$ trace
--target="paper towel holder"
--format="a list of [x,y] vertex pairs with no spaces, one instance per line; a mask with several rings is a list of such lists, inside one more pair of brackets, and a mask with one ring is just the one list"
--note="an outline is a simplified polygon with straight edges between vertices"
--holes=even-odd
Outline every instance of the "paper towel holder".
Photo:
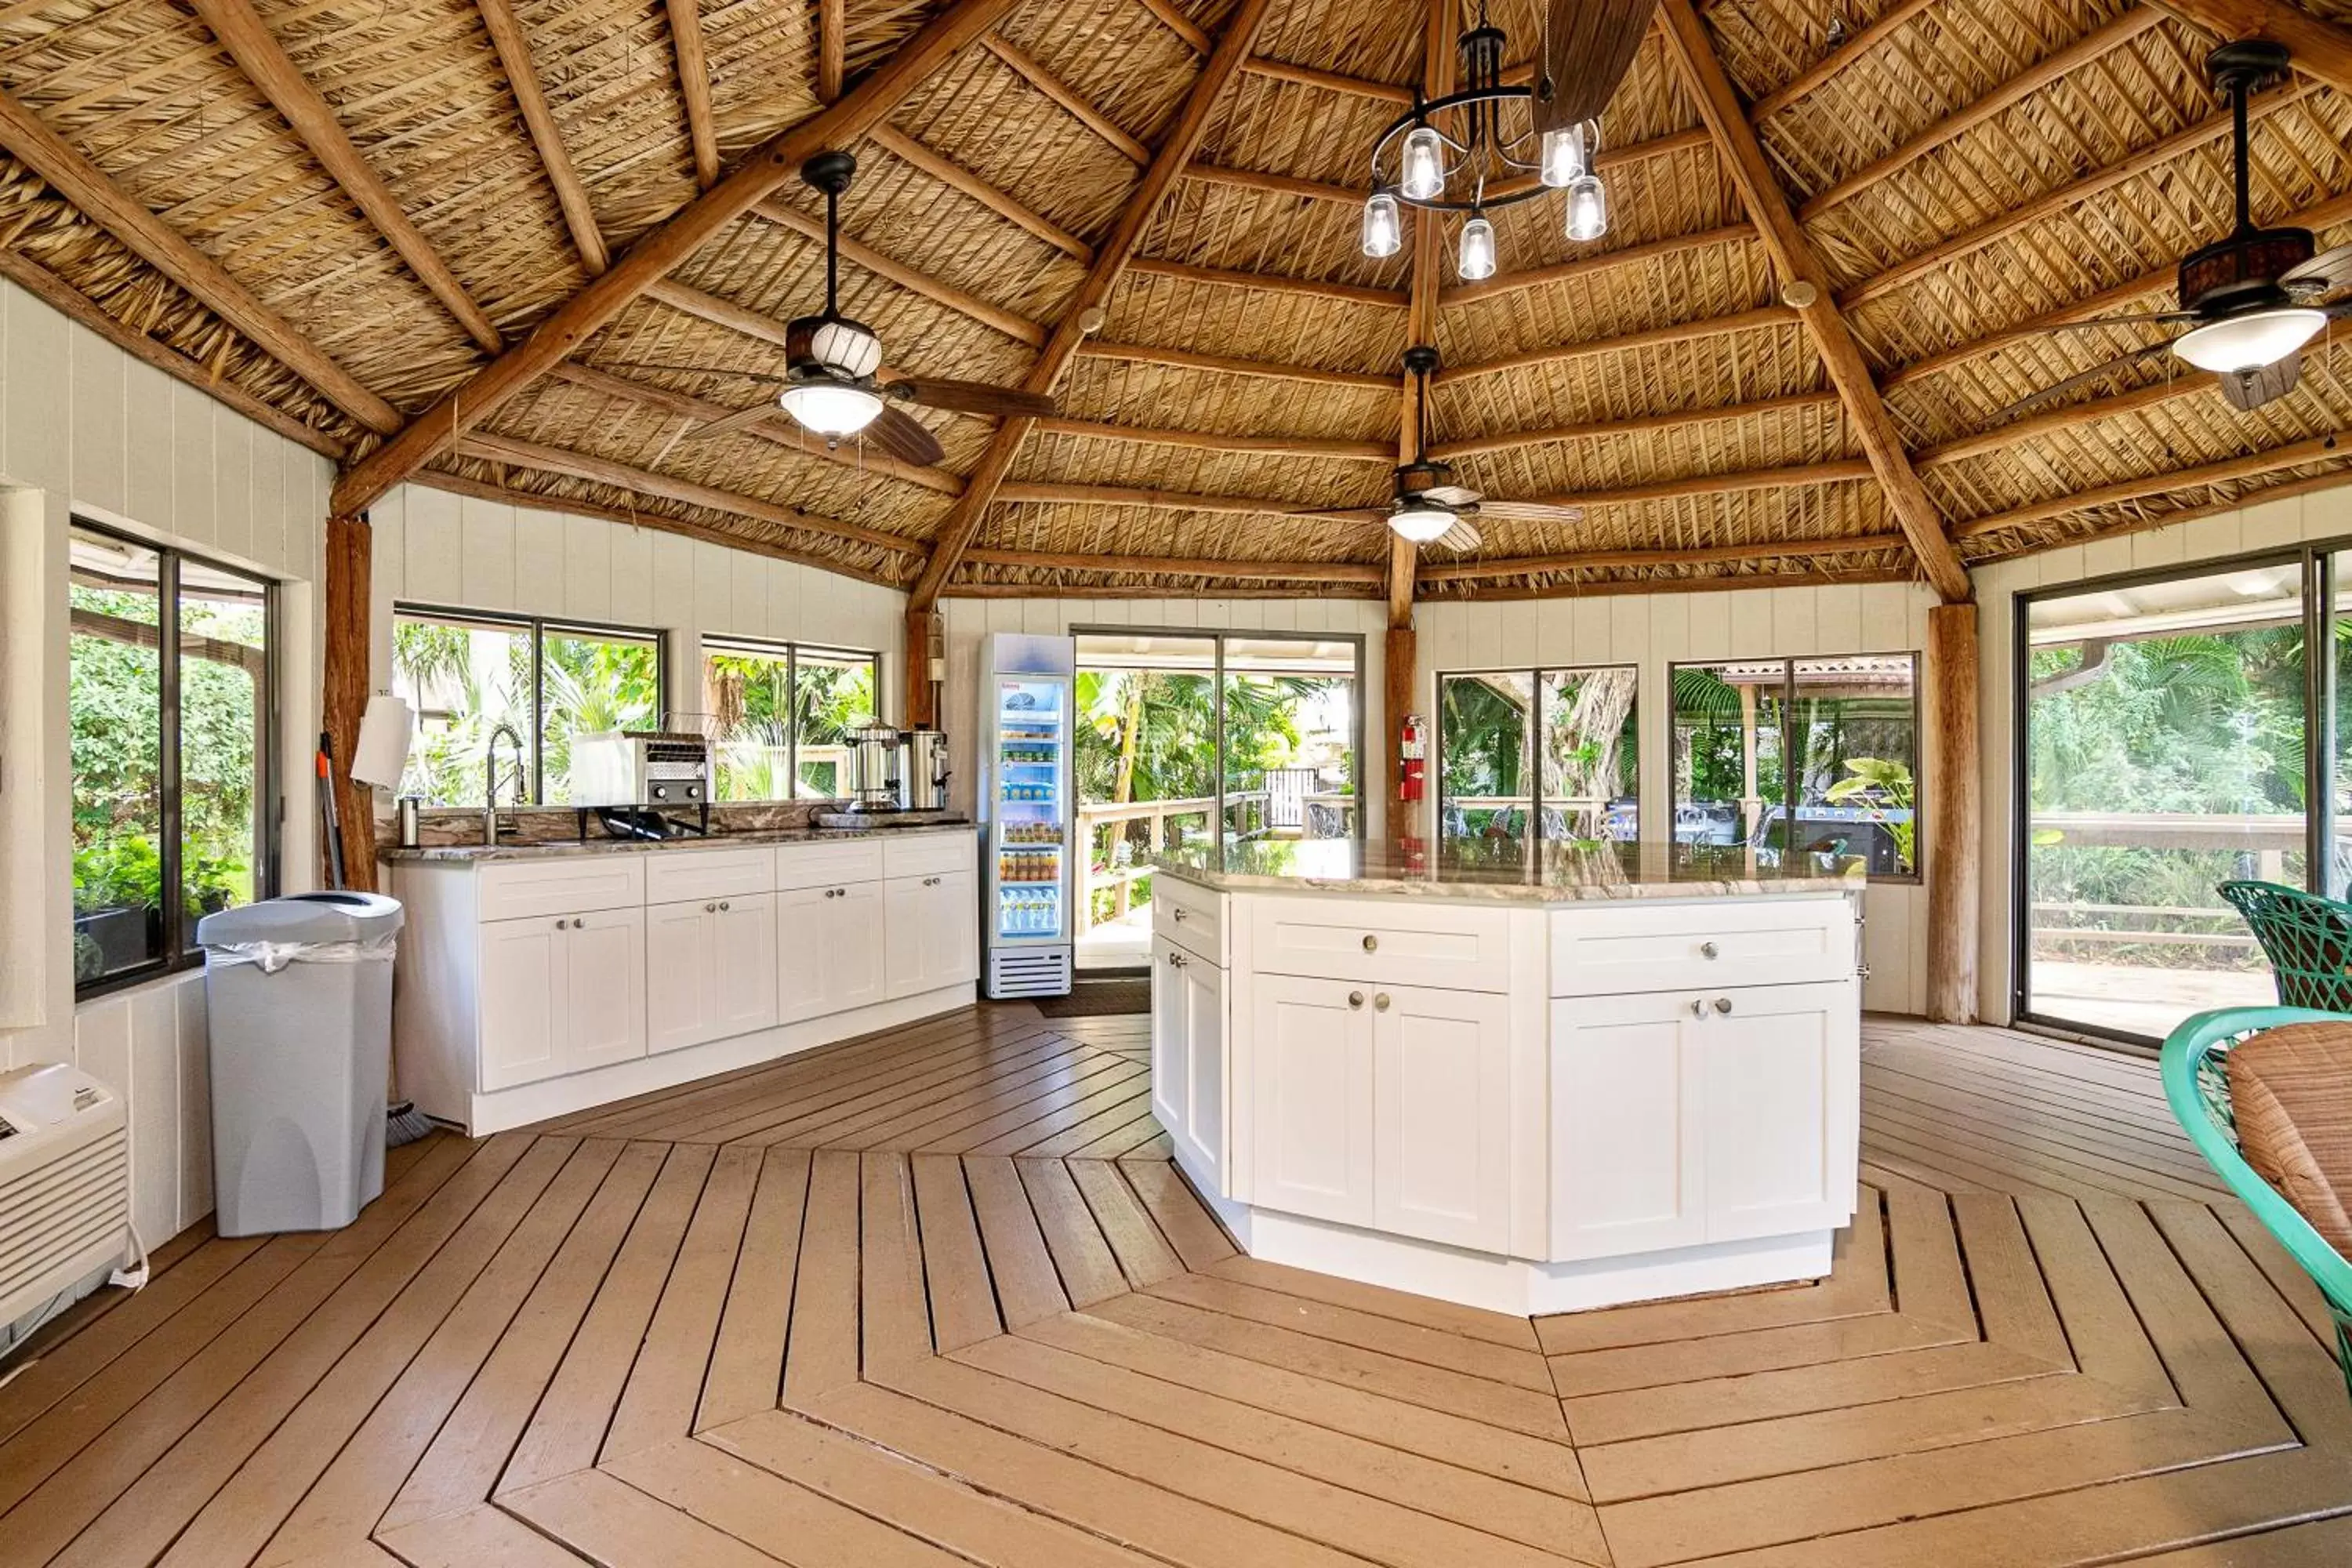
[[406,700],[393,693],[378,692],[371,697],[364,713],[348,772],[354,783],[388,788],[397,788],[407,761],[414,723],[414,713]]

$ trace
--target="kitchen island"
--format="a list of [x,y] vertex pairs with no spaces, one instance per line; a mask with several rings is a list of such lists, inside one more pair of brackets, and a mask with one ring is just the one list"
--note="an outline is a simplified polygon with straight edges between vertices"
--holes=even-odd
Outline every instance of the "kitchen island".
[[1160,856],[1153,883],[1152,1103],[1180,1164],[1251,1256],[1496,1310],[1534,1315],[1818,1278],[1829,1272],[1833,1233],[1853,1216],[1858,1159],[1861,871],[1843,859],[1759,867],[1753,852],[1669,846],[1463,845],[1412,859],[1388,847],[1336,840],[1258,843]]

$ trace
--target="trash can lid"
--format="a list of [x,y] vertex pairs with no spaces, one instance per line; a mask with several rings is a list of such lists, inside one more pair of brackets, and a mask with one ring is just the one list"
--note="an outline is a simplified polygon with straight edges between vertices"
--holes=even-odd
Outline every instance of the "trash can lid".
[[292,943],[367,942],[391,938],[405,921],[403,907],[396,900],[374,893],[334,890],[290,895],[218,911],[200,919],[195,934],[201,946],[216,947],[255,942]]

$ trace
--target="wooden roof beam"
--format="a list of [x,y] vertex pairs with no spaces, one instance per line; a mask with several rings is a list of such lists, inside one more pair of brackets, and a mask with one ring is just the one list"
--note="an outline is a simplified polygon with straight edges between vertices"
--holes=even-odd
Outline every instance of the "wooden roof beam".
[[[1367,188],[1228,166],[1196,163],[1185,172],[1186,180],[1346,205],[1360,206],[1367,195]],[[1594,160],[1596,168],[1605,171],[1712,144],[1712,138],[1702,127],[1605,150]],[[1522,176],[1489,188],[1496,197],[1509,195],[1537,184],[1535,176]]]
[[2261,37],[2288,47],[2295,71],[2343,92],[2352,93],[2352,32],[2284,0],[2153,0],[2158,7],[2227,39]]
[[1138,426],[1059,416],[1036,420],[1035,433],[1175,447],[1215,453],[1375,461],[1386,466],[1395,460],[1389,443],[1284,435],[1242,435]]
[[966,552],[965,563],[1035,570],[1074,571],[1104,574],[1144,574],[1235,580],[1366,584],[1380,582],[1383,568],[1377,564],[1345,562],[1309,562],[1060,553],[977,548]]
[[378,450],[346,470],[335,487],[331,506],[338,514],[354,515],[449,446],[563,360],[696,250],[795,175],[806,157],[827,147],[851,144],[882,121],[938,68],[1008,13],[1015,0],[954,0],[835,104],[772,137],[716,186],[635,240],[616,264],[584,286],[523,340],[436,403]]
[[1243,68],[1249,74],[1297,85],[1306,85],[1339,93],[1408,108],[1415,100],[1412,88],[1261,57],[1247,60]]
[[311,385],[358,423],[380,434],[400,429],[400,412],[364,385],[214,260],[174,230],[68,142],[14,96],[0,90],[0,143],[94,223]]
[[[1437,213],[1416,208],[1413,212],[1404,351],[1438,348],[1438,320],[1445,268],[1443,220]],[[1413,609],[1420,545],[1390,528],[1384,593],[1391,658],[1403,664],[1413,635]],[[1423,98],[1433,100],[1453,92],[1456,79],[1455,37],[1458,27],[1458,0],[1426,0],[1421,82]],[[1428,384],[1409,367],[1400,371],[1395,464],[1401,468],[1423,459],[1427,415]],[[1385,759],[1401,755],[1402,712],[1384,713],[1384,735],[1376,753]],[[1400,669],[1391,680],[1386,708],[1395,708],[1405,684]],[[1391,764],[1384,761],[1377,776],[1387,788]],[[1408,821],[1416,814],[1402,805]]]
[[1441,304],[1449,309],[1552,284],[1580,280],[1607,272],[1725,244],[1741,242],[1758,237],[1754,224],[1740,222],[1691,234],[1669,237],[1544,267],[1503,274],[1477,282],[1444,289]]
[[818,0],[817,17],[818,43],[815,89],[820,102],[829,105],[837,101],[845,91],[845,0]]
[[992,33],[982,40],[983,46],[1012,69],[1131,162],[1142,166],[1150,161],[1150,150],[1077,91],[1048,70],[1041,62]]
[[347,135],[329,103],[287,54],[247,0],[189,0],[194,9],[247,79],[273,106],[378,233],[478,346],[495,354],[504,346],[503,338]]
[[2040,416],[1994,426],[1913,452],[1913,462],[1924,471],[2105,420],[2148,411],[2165,404],[2211,391],[2220,379],[2210,373],[2189,371],[2169,379],[2120,394],[2064,405]]
[[706,191],[718,182],[719,164],[698,0],[664,0],[673,43],[676,68],[697,182]]
[[1319,509],[1308,502],[1264,497],[1198,493],[1150,488],[1044,481],[1009,481],[999,484],[993,500],[1005,504],[1067,505],[1250,516],[1294,517],[1315,521],[1339,522],[1376,521],[1386,516],[1384,505],[1357,509]]
[[1200,27],[1171,0],[1141,0],[1141,4],[1159,21],[1181,38],[1193,51],[1205,57],[1213,48],[1213,38]]
[[1508,601],[1618,595],[1645,595],[1780,588],[1907,584],[1915,580],[1908,571],[1866,569],[1843,572],[1814,570],[1675,577],[1643,577],[1581,581],[1568,587],[1477,583],[1444,595],[1450,601]]
[[584,270],[593,276],[608,267],[610,256],[583,186],[548,104],[523,29],[510,0],[477,0],[477,7],[553,193]]
[[1954,528],[1956,538],[1969,539],[2009,529],[2029,526],[2074,513],[2204,485],[2236,482],[2297,467],[2352,457],[2352,428],[2326,436],[2180,470],[2124,480],[2082,492],[1963,521]]
[[1801,320],[1797,311],[1785,306],[1772,305],[1724,316],[1708,318],[1600,339],[1589,339],[1538,348],[1489,361],[1440,369],[1433,381],[1440,386],[1475,377],[1663,346],[1795,324]]
[[1812,92],[1935,5],[1937,0],[1900,0],[1814,65],[1804,69],[1784,86],[1758,100],[1747,111],[1751,123],[1760,125],[1762,121]]
[[[838,238],[842,258],[899,288],[929,300],[1032,347],[1043,346],[1045,329],[1015,312],[940,281],[845,233]],[[753,205],[751,215],[791,230],[822,245],[825,238],[825,222],[772,198]]]
[[[1202,142],[1215,101],[1246,59],[1269,8],[1270,0],[1238,0],[1216,47],[1192,85],[1163,142],[1137,183],[1088,271],[1066,305],[1062,318],[1023,384],[1024,391],[1050,394],[1087,335],[1087,324],[1119,279],[1160,207]],[[1033,424],[1016,416],[1002,421],[969,478],[965,493],[941,524],[929,561],[910,591],[909,610],[930,610],[971,543],[990,504],[994,501]]]
[[1748,403],[1695,408],[1547,428],[1502,431],[1430,444],[1426,455],[1439,460],[1535,446],[1631,437],[1696,426],[1792,413],[1823,412],[1839,408],[1842,401],[1834,392],[1803,393]]
[[924,548],[921,542],[736,492],[721,489],[604,458],[499,435],[478,433],[463,437],[456,446],[457,454],[614,486],[672,501],[737,514],[756,521],[878,548],[903,555],[919,555]]
[[995,185],[887,122],[875,126],[868,137],[877,146],[968,196],[1085,265],[1092,260],[1092,247],[1083,240],[1034,211]]
[[1198,371],[1203,373],[1278,380],[1349,390],[1393,392],[1396,381],[1390,375],[1349,372],[1210,354],[1189,350],[1088,339],[1078,350],[1078,356]]
[[1465,581],[1597,569],[1670,568],[1694,565],[1732,563],[1800,557],[1819,559],[1906,549],[1908,542],[1899,533],[1775,541],[1678,549],[1600,551],[1534,557],[1503,558],[1437,564],[1423,569],[1422,579],[1433,583]]
[[1832,384],[1845,402],[1848,418],[1885,494],[1885,503],[1903,529],[1929,582],[1948,603],[1968,602],[1973,597],[1971,581],[1946,533],[1937,509],[1906,456],[1901,436],[1888,414],[1850,329],[1835,305],[1827,274],[1805,238],[1690,0],[1661,0],[1661,15],[1686,81],[1786,288],[1801,288],[1810,301],[1800,308]]
[[2142,5],[2127,10],[2066,47],[2042,59],[1951,115],[1923,131],[1885,156],[1851,174],[1804,203],[1797,211],[1798,222],[1805,223],[1885,179],[1927,153],[2013,108],[2075,69],[2126,44],[2164,22],[2167,15],[2152,6]]
[[1163,258],[1138,258],[1132,260],[1126,271],[1132,276],[1163,278],[1200,284],[1304,297],[1329,302],[1402,310],[1409,307],[1409,295],[1403,290],[1324,281],[1294,276],[1206,267]]

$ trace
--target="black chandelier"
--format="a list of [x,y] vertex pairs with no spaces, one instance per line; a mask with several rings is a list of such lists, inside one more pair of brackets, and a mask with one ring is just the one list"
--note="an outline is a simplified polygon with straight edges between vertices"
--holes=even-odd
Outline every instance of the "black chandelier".
[[1372,147],[1370,189],[1361,220],[1363,254],[1377,258],[1395,255],[1402,246],[1402,205],[1433,213],[1467,213],[1458,241],[1457,268],[1465,281],[1488,279],[1496,270],[1496,239],[1486,211],[1564,191],[1566,237],[1580,243],[1598,239],[1607,231],[1607,191],[1595,167],[1601,140],[1598,118],[1538,128],[1553,86],[1547,70],[1530,86],[1506,85],[1502,79],[1507,34],[1489,23],[1482,0],[1477,23],[1460,36],[1457,47],[1463,89],[1434,100],[1421,100],[1383,131]]

